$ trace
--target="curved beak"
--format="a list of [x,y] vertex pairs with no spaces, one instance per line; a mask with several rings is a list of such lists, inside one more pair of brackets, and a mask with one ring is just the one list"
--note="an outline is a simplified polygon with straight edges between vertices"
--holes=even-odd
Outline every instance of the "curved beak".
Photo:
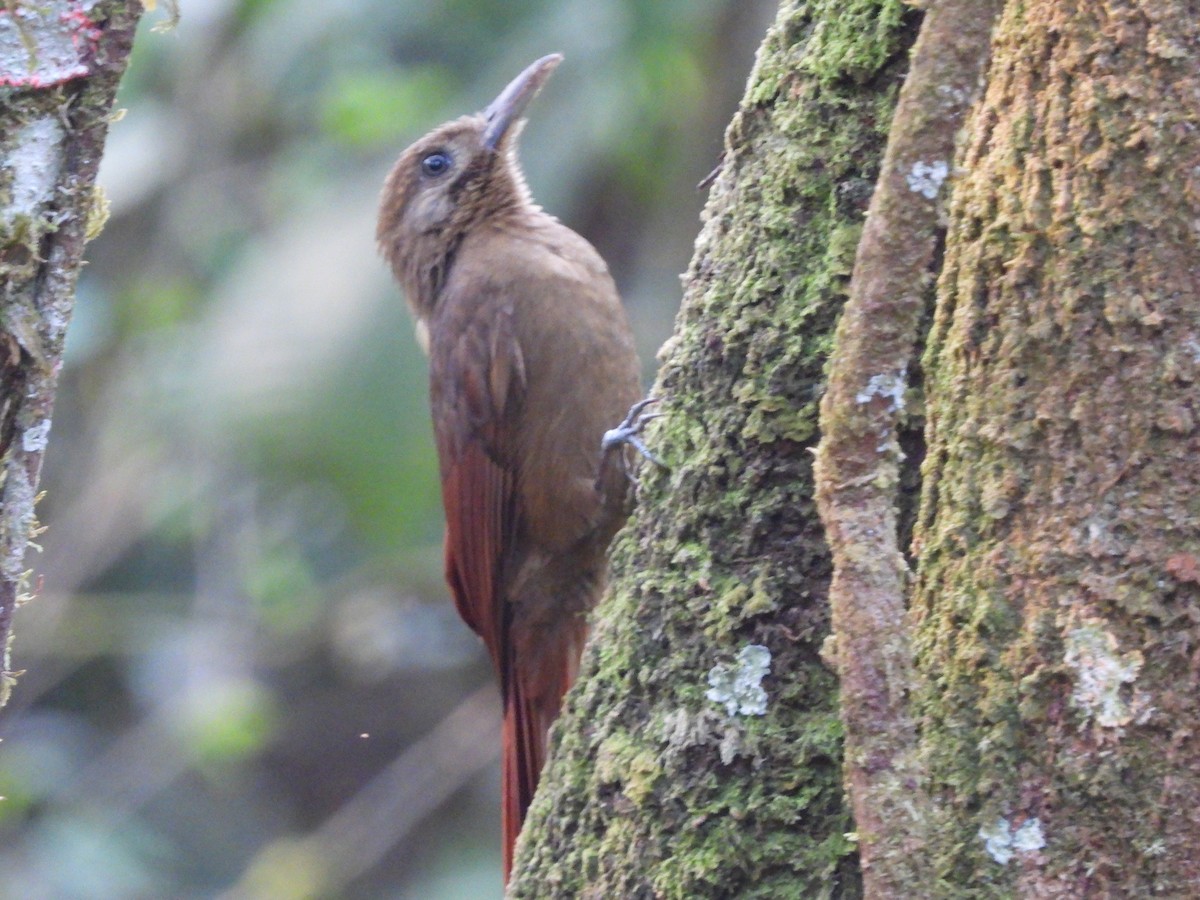
[[496,150],[513,124],[521,118],[525,110],[554,70],[563,61],[563,56],[557,52],[539,59],[527,67],[523,72],[510,82],[500,94],[483,112],[487,124],[483,139],[484,145],[491,150]]

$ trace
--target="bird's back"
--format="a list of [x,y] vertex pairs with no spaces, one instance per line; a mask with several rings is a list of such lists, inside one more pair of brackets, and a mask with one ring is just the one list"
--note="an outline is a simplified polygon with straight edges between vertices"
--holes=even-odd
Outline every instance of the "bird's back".
[[597,526],[607,492],[625,492],[625,476],[608,478],[599,493],[594,489],[600,463],[600,438],[621,419],[640,394],[639,364],[632,333],[614,284],[601,257],[587,241],[547,214],[527,210],[510,221],[490,222],[465,237],[451,270],[432,332],[444,346],[431,346],[432,363],[437,367],[439,354],[451,358],[471,344],[489,355],[489,385],[494,399],[506,405],[507,424],[495,452],[514,473],[521,517],[534,524],[533,542],[548,550],[563,550]]

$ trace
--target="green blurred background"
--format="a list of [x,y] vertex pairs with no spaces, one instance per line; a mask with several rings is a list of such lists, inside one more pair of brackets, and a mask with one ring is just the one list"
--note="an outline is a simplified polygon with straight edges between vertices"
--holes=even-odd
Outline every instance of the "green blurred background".
[[718,163],[722,137],[775,4],[758,0],[446,0],[185,0],[177,29],[152,32],[162,10],[145,18],[118,104],[128,112],[113,128],[101,176],[113,213],[81,279],[43,485],[39,597],[20,611],[14,667],[27,670],[0,722],[0,898],[366,897],[485,898],[500,896],[496,695],[480,645],[455,616],[441,579],[441,519],[422,359],[402,299],[375,254],[373,232],[378,187],[399,150],[440,121],[480,108],[532,59],[560,50],[567,58],[532,109],[521,152],[535,198],[595,244],[609,262],[636,326],[649,382],[655,350],[669,333],[704,196],[695,186]]

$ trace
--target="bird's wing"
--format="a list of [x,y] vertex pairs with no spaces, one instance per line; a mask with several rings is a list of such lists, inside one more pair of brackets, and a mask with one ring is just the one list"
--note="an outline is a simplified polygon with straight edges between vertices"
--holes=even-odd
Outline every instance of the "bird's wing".
[[511,867],[513,848],[539,777],[544,758],[546,721],[544,692],[528,684],[517,655],[512,630],[512,610],[505,595],[504,571],[514,551],[512,543],[519,529],[512,423],[526,390],[523,356],[512,328],[511,311],[493,303],[485,316],[477,303],[465,307],[448,340],[443,334],[431,344],[432,406],[441,467],[443,499],[446,517],[445,570],[460,615],[483,640],[498,674],[504,702],[502,802],[504,868],[506,881]]
[[483,639],[503,683],[508,624],[502,588],[502,573],[516,525],[515,468],[511,460],[512,441],[508,433],[514,406],[520,403],[525,386],[521,352],[513,334],[510,315],[481,316],[477,308],[464,310],[464,321],[431,346],[431,398],[440,463],[446,524],[445,559],[446,576],[462,619]]

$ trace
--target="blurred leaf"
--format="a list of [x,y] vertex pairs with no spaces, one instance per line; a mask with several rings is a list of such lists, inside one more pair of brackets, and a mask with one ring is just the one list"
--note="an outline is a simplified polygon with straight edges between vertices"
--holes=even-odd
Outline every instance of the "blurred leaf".
[[313,853],[313,848],[307,843],[289,838],[281,838],[262,850],[239,884],[239,888],[244,889],[244,896],[259,898],[277,898],[281,900],[302,900],[322,896],[321,887],[325,879],[324,871],[326,867],[321,857]]
[[273,733],[279,718],[270,694],[259,684],[247,680],[213,684],[202,688],[203,695],[184,711],[184,717],[179,724],[184,742],[202,762],[217,763],[239,760],[261,750]]
[[414,69],[346,72],[337,74],[321,99],[321,125],[327,135],[347,145],[362,148],[370,148],[397,143],[400,139],[413,137],[416,130],[424,127],[437,117],[450,95],[447,72],[439,67],[423,67]]
[[260,17],[268,12],[272,7],[277,5],[280,0],[241,0],[235,15],[240,26],[245,27],[253,23]]
[[23,818],[38,800],[41,794],[45,793],[44,787],[40,790],[28,771],[28,765],[14,765],[11,748],[5,753],[6,758],[0,764],[0,825]]
[[177,278],[144,278],[133,283],[127,292],[116,305],[120,322],[120,329],[123,334],[136,334],[177,325],[199,306],[200,290],[196,284]]
[[285,542],[267,549],[250,566],[246,576],[246,589],[255,602],[261,619],[266,626],[277,632],[295,633],[307,629],[322,609],[321,599],[315,590],[315,580],[311,566],[295,543]]

